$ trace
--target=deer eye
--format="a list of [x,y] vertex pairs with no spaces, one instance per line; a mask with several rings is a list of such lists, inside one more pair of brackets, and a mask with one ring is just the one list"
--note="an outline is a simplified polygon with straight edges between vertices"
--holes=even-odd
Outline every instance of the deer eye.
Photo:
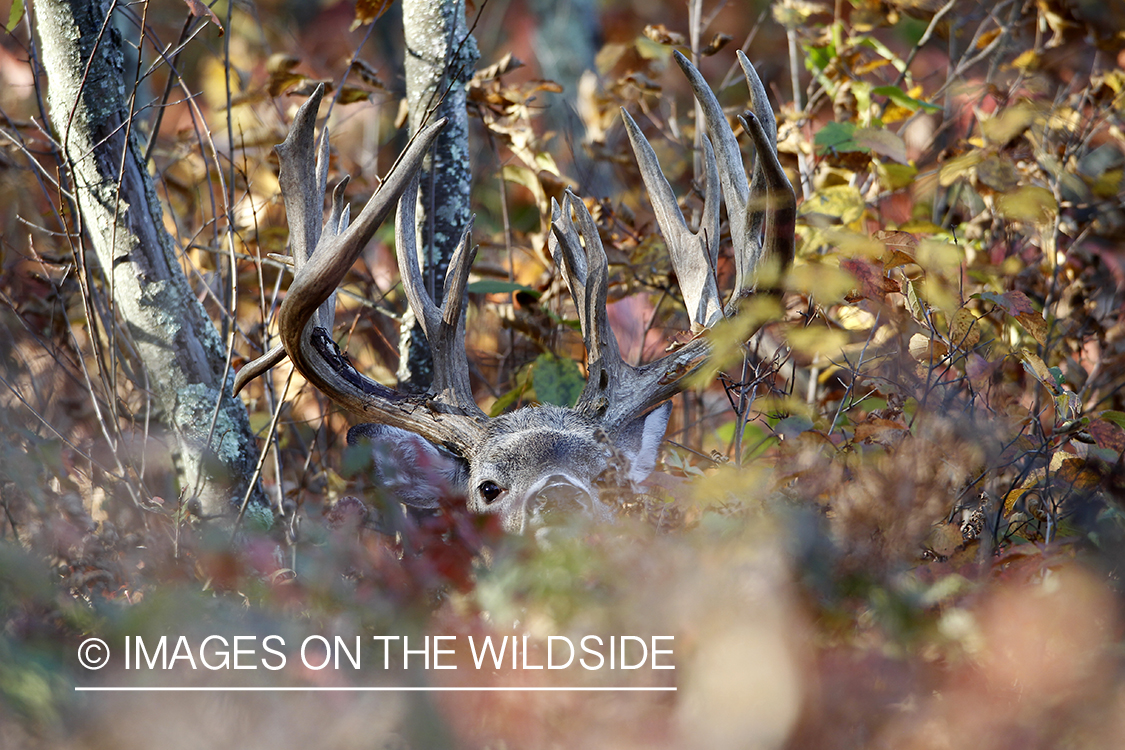
[[491,481],[485,481],[477,488],[480,494],[486,503],[491,503],[497,499],[502,494],[503,489],[495,483]]

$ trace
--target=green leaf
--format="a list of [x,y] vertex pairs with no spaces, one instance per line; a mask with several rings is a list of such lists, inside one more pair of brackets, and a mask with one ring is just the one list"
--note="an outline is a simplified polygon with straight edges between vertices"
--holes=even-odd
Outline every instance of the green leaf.
[[522,292],[528,293],[536,298],[541,297],[541,292],[533,288],[513,282],[495,279],[482,279],[468,284],[467,289],[469,293],[478,294],[492,294]]
[[24,0],[13,0],[10,10],[9,17],[6,28],[9,33],[13,32],[15,28],[22,19],[25,9]]
[[805,64],[808,71],[816,73],[823,72],[836,55],[835,48],[830,46],[819,47],[805,46]]
[[1110,410],[1099,413],[1098,417],[1122,428],[1125,429],[1125,412]]
[[878,169],[880,181],[885,188],[892,191],[904,188],[913,184],[918,171],[916,167],[908,164],[882,163]]
[[837,153],[859,151],[867,153],[868,149],[857,144],[854,138],[857,129],[854,123],[828,122],[815,134],[814,143],[817,148],[817,153],[822,155],[832,152]]
[[559,358],[549,354],[542,354],[534,362],[532,379],[538,401],[542,403],[573,407],[586,384],[577,363],[572,360]]
[[929,113],[936,113],[941,111],[941,107],[920,100],[910,96],[901,89],[896,86],[881,86],[873,89],[872,94],[886,96],[897,105],[909,110],[914,111],[920,108]]

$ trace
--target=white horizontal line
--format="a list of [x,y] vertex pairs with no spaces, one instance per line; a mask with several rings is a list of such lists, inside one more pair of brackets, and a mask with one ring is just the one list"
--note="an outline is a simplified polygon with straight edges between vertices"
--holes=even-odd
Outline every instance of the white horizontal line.
[[509,686],[486,686],[480,687],[462,686],[422,687],[418,686],[384,687],[328,687],[322,686],[300,687],[189,687],[82,686],[75,686],[74,690],[84,692],[568,692],[677,692],[677,687],[558,687],[536,686],[525,687]]

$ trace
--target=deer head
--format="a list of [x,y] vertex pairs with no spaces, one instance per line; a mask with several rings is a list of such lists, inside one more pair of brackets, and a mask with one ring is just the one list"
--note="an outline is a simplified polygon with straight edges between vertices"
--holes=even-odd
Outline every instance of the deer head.
[[[658,360],[634,368],[623,360],[606,312],[608,281],[607,259],[594,222],[583,202],[570,192],[553,204],[549,248],[577,309],[586,350],[587,384],[574,409],[533,405],[490,420],[476,404],[470,386],[464,336],[466,285],[475,253],[467,228],[450,264],[441,307],[425,291],[416,251],[415,209],[420,161],[444,122],[438,121],[419,131],[353,224],[343,200],[343,182],[335,189],[329,220],[321,227],[327,168],[327,129],[316,146],[313,133],[321,88],[300,109],[286,141],[278,146],[281,186],[289,221],[295,276],[278,316],[282,345],[241,370],[235,390],[288,355],[302,375],[339,405],[372,423],[351,428],[348,441],[372,440],[379,477],[405,504],[432,507],[443,490],[464,491],[472,512],[498,514],[506,530],[519,533],[544,527],[566,510],[575,510],[599,519],[613,516],[601,497],[607,484],[619,487],[641,481],[652,471],[671,410],[668,401],[709,357],[712,347],[702,335]],[[737,118],[758,154],[750,182],[736,137],[715,97],[695,67],[678,52],[674,56],[690,82],[704,115],[705,204],[700,228],[692,233],[648,141],[626,111],[623,119],[681,287],[693,330],[701,332],[738,311],[738,300],[754,291],[756,271],[767,256],[784,269],[792,260],[795,196],[777,158],[776,122],[760,80],[744,54],[738,56],[749,87],[752,109]],[[386,387],[356,372],[330,337],[335,289],[396,201],[397,260],[409,305],[421,323],[434,355],[434,380],[428,393],[418,396]],[[736,285],[728,300],[721,299],[715,273],[720,232],[719,193],[727,206],[736,270]]]

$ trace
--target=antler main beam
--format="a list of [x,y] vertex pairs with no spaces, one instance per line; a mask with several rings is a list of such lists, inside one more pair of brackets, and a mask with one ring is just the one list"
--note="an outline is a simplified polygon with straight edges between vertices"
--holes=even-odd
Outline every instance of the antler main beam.
[[[322,134],[319,150],[314,136],[316,113],[323,94],[323,85],[301,106],[286,140],[276,148],[280,163],[280,181],[290,226],[291,249],[295,260],[295,276],[279,312],[279,327],[283,349],[303,376],[338,405],[371,421],[401,427],[462,454],[469,453],[480,437],[482,415],[475,403],[468,407],[463,396],[469,384],[443,385],[444,390],[433,397],[409,395],[375,382],[356,371],[331,338],[332,298],[341,281],[397,201],[413,206],[423,157],[444,125],[444,120],[435,121],[418,132],[352,224],[343,200],[343,182],[334,190],[333,209],[322,232],[321,221],[327,166],[327,128]],[[442,311],[439,328],[448,337],[463,333],[460,302]],[[275,350],[243,368],[235,382],[240,387],[281,358]],[[452,291],[462,292],[468,265],[455,275]]]

